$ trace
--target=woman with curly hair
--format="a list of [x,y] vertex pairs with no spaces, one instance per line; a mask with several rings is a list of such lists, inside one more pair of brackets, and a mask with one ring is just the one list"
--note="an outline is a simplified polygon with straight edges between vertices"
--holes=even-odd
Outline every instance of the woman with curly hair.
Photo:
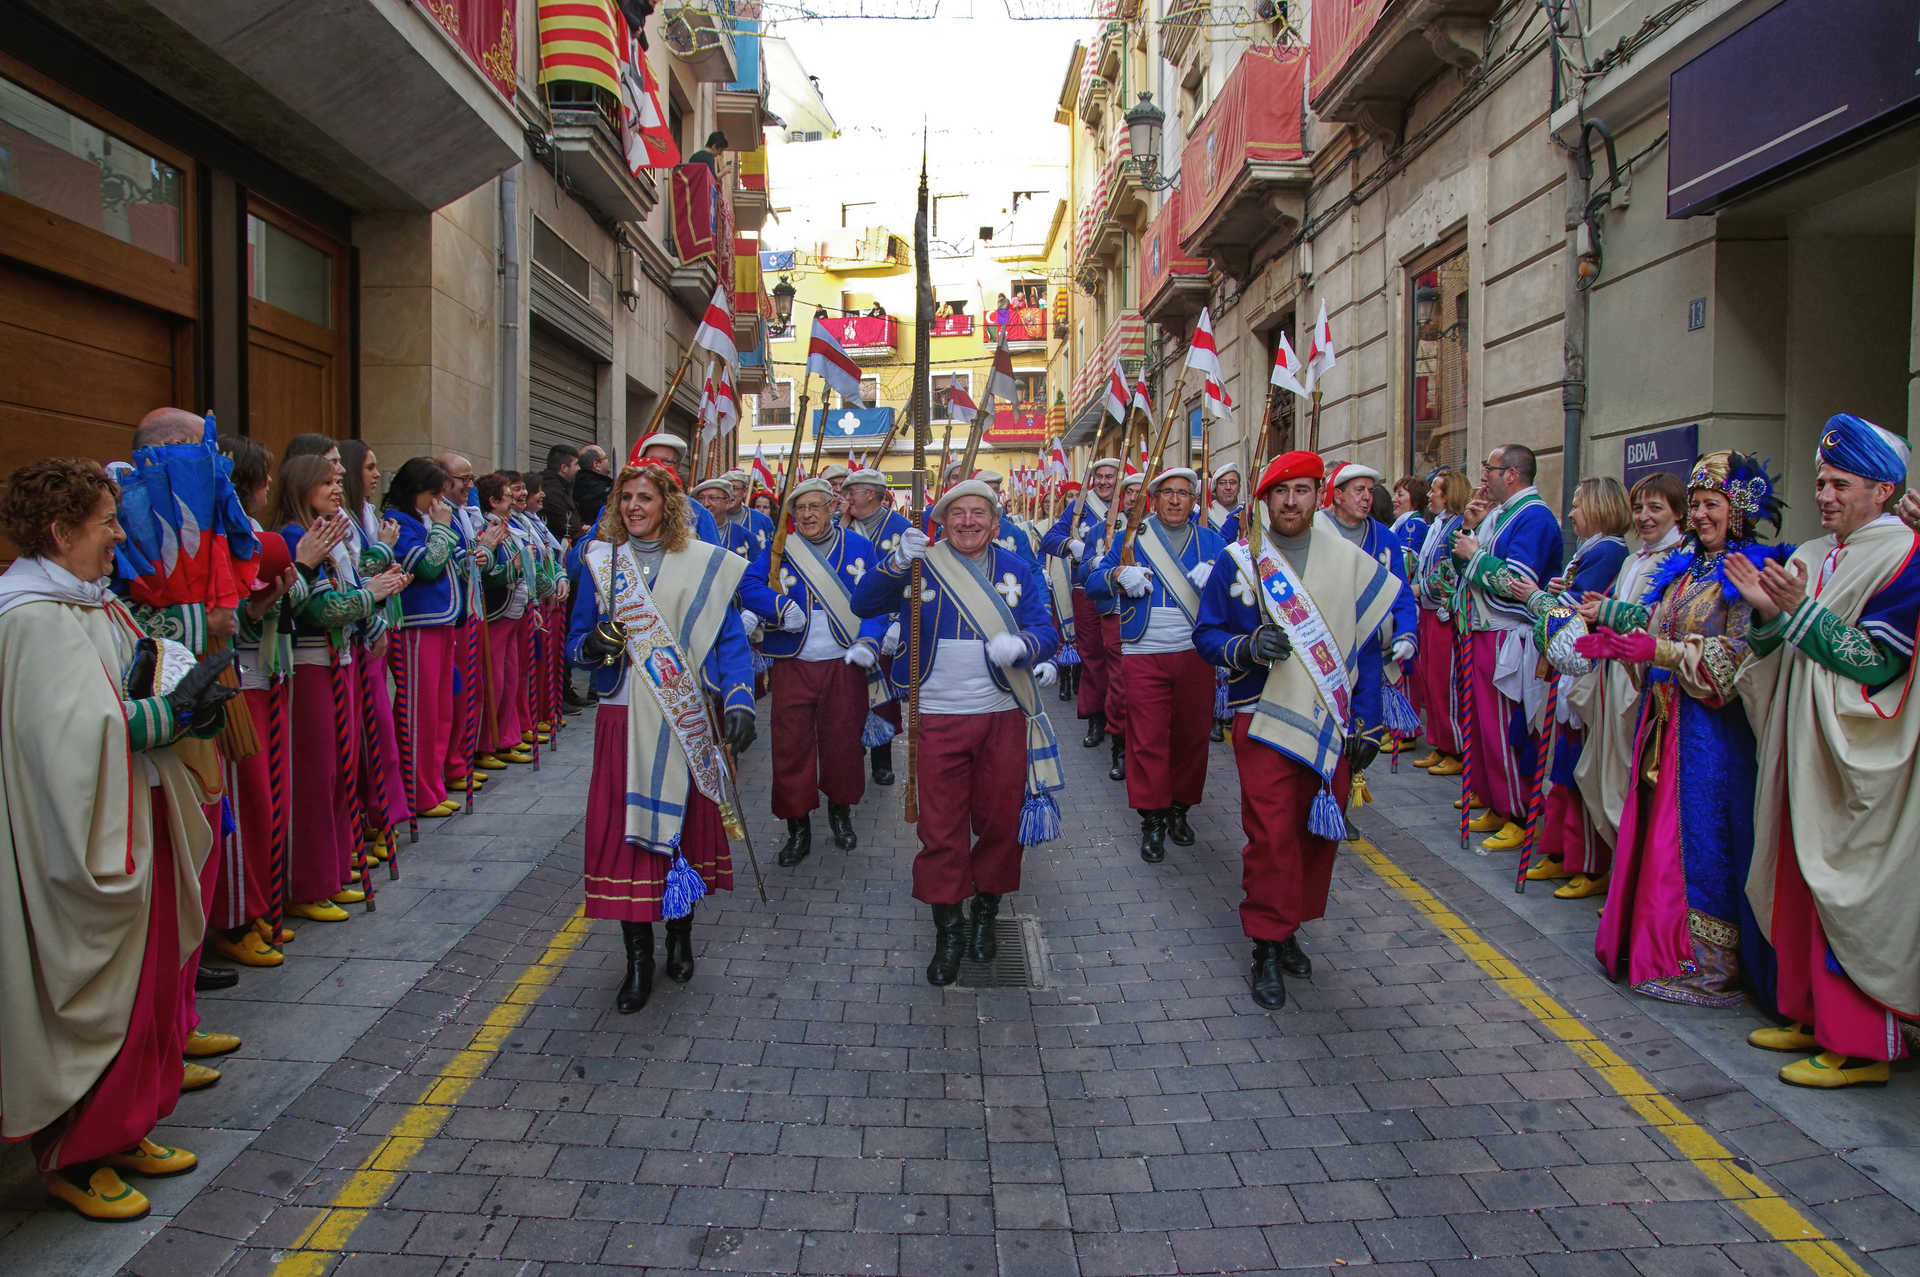
[[1594,946],[1608,977],[1617,978],[1623,966],[1634,992],[1660,1000],[1710,1007],[1738,1006],[1750,986],[1771,1008],[1773,956],[1753,918],[1744,891],[1752,850],[1757,744],[1733,681],[1747,650],[1752,609],[1728,578],[1726,564],[1735,555],[1757,564],[1784,559],[1792,547],[1764,546],[1755,539],[1758,522],[1779,523],[1780,506],[1762,462],[1745,454],[1719,450],[1701,457],[1687,481],[1688,530],[1679,547],[1655,568],[1640,601],[1608,600],[1582,605],[1595,630],[1574,644],[1583,657],[1624,662],[1643,689],[1633,755],[1633,787],[1623,812],[1610,885]]
[[193,1169],[196,1157],[148,1138],[178,1101],[187,1019],[180,1013],[205,925],[200,878],[214,839],[202,808],[210,796],[170,746],[181,737],[217,735],[231,690],[217,684],[230,652],[198,662],[181,646],[148,638],[107,587],[121,541],[115,482],[92,460],[51,458],[14,472],[0,501],[0,528],[21,554],[0,579],[0,869],[8,878],[0,892],[0,1139],[30,1140],[49,1194],[91,1220],[127,1220],[147,1214],[149,1201],[121,1175],[168,1176]]
[[[695,972],[691,941],[692,905],[707,890],[731,890],[732,868],[722,807],[729,794],[720,745],[737,755],[753,742],[755,717],[750,651],[733,600],[746,560],[691,536],[681,482],[665,465],[645,463],[624,467],[585,557],[582,587],[574,604],[566,647],[570,662],[590,670],[598,700],[585,836],[585,913],[620,921],[627,964],[615,1005],[622,1014],[640,1011],[650,996],[654,968],[652,923],[666,919],[666,974],[684,984]],[[725,728],[716,735],[706,702],[709,694],[721,700]]]

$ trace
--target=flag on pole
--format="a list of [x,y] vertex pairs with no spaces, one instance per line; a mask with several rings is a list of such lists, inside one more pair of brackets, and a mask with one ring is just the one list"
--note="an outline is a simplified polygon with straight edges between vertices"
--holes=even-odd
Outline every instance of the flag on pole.
[[1310,390],[1316,388],[1320,380],[1335,364],[1336,358],[1330,325],[1324,300],[1322,301],[1305,365],[1305,382]]
[[1153,416],[1153,409],[1148,388],[1145,368],[1143,364],[1142,370],[1134,388],[1129,408],[1139,411],[1151,420]]
[[719,418],[716,403],[714,370],[714,361],[710,360],[704,381],[696,418],[699,427],[698,442],[702,448],[710,445],[719,428]]
[[740,418],[739,398],[731,368],[723,363],[716,366],[714,384],[716,413],[719,429],[723,431],[730,431],[737,425]]
[[1122,366],[1117,357],[1109,375],[1105,398],[1105,413],[1124,424],[1128,415],[1128,400],[1127,385]]
[[617,65],[615,16],[619,8],[608,0],[538,0],[539,82],[568,81],[587,83],[617,96],[620,92],[620,73]]
[[751,470],[761,485],[770,490],[776,489],[776,482],[775,475],[766,463],[762,446],[757,443],[752,461]]
[[1211,325],[1209,310],[1203,307],[1199,315],[1186,357],[1186,366],[1201,373],[1203,377],[1217,383],[1224,384],[1225,378]]
[[862,394],[860,369],[824,323],[820,314],[816,314],[811,332],[806,370],[807,375],[821,375],[829,387],[860,407],[866,407]]
[[1067,463],[1062,442],[1060,438],[1056,436],[1051,443],[1046,469],[1048,473],[1063,480],[1067,475]]
[[627,25],[623,11],[616,7],[616,45],[619,52],[619,72],[622,98],[621,129],[624,152],[631,173],[637,177],[646,168],[670,168],[681,162],[681,155],[659,104],[657,87],[645,55]]
[[948,388],[948,414],[951,420],[963,423],[971,423],[977,414],[979,408],[963,388],[956,383],[951,383]]
[[1205,380],[1202,406],[1206,416],[1216,420],[1232,421],[1233,400],[1223,385],[1210,376]]
[[1302,397],[1307,397],[1310,392],[1300,378],[1302,369],[1298,358],[1284,330],[1278,333],[1277,347],[1269,381],[1272,385],[1288,390]]
[[702,321],[693,338],[695,345],[708,350],[722,359],[731,367],[738,364],[738,354],[733,340],[731,308],[725,284],[718,285],[709,303]]
[[1013,404],[1017,401],[1018,391],[1013,374],[1010,351],[1003,332],[994,354],[992,367],[988,377],[983,401],[989,405],[996,401]]

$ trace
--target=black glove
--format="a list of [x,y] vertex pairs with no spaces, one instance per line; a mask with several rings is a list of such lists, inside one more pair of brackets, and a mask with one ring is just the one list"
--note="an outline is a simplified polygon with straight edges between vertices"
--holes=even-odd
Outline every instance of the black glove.
[[1275,625],[1265,624],[1255,630],[1252,640],[1252,652],[1256,660],[1269,664],[1286,659],[1292,653],[1292,645],[1284,631]]
[[745,752],[756,738],[755,716],[750,710],[734,709],[725,712],[722,736],[724,741],[736,758]]
[[208,732],[217,728],[224,713],[224,703],[240,692],[238,686],[224,686],[218,681],[221,673],[237,660],[236,652],[227,649],[201,659],[165,697],[178,722],[195,732]]
[[620,622],[609,620],[596,625],[581,641],[581,654],[590,660],[609,665],[625,651],[626,628]]
[[1377,757],[1381,748],[1378,742],[1360,734],[1350,735],[1346,743],[1346,750],[1353,772],[1363,772]]
[[158,658],[158,646],[156,641],[148,636],[136,640],[136,648],[127,674],[126,683],[129,700],[149,699],[153,694]]

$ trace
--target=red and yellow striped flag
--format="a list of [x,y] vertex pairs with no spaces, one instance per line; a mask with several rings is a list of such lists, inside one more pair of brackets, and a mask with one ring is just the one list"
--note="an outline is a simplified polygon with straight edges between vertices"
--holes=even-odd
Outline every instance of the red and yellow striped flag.
[[612,0],[539,0],[540,83],[559,80],[585,82],[620,97],[620,82],[615,37],[616,23]]

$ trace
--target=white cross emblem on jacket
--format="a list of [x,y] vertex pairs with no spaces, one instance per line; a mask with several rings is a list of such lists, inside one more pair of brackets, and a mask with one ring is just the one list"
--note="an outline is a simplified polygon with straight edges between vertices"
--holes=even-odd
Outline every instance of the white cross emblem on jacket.
[[857,586],[867,573],[863,558],[856,557],[847,564],[846,569],[847,574]]
[[1013,572],[1007,572],[993,587],[1005,600],[1009,609],[1016,608],[1023,591],[1022,585]]

